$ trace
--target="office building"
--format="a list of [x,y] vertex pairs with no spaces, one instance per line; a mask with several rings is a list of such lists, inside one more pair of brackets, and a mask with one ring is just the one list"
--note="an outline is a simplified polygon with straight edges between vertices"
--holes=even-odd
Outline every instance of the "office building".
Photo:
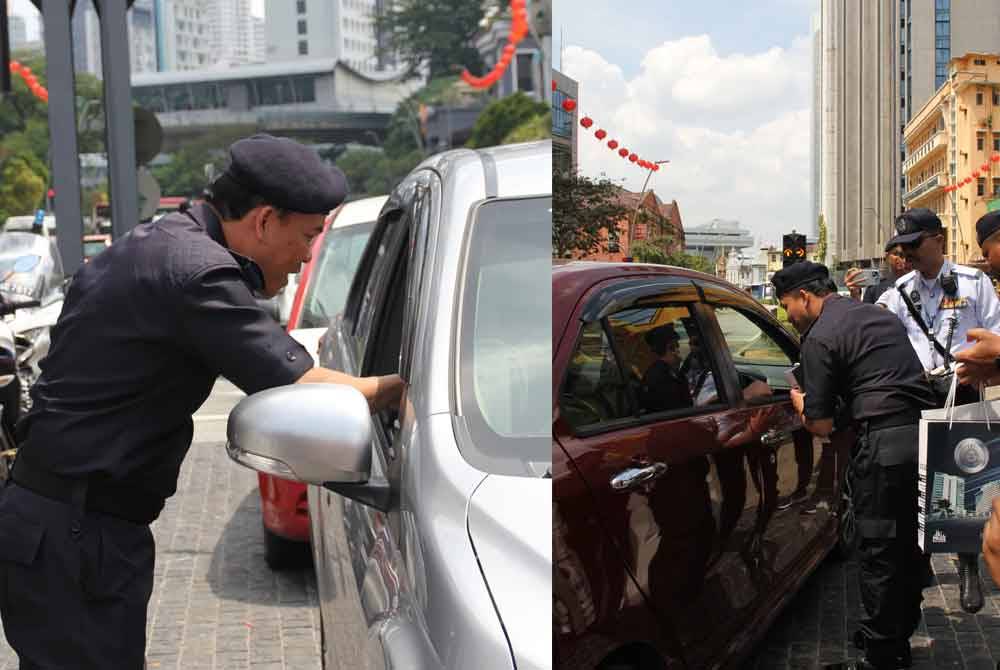
[[566,111],[563,107],[563,102],[568,98],[576,101],[578,97],[578,83],[559,71],[553,68],[551,74],[555,87],[551,97],[552,122],[553,168],[565,173],[575,173],[578,165],[577,154],[577,122],[578,106],[571,111]]

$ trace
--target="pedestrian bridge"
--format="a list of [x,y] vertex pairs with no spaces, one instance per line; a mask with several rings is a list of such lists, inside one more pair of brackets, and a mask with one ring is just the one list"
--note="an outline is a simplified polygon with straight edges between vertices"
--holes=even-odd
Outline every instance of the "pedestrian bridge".
[[423,85],[419,79],[404,80],[398,72],[376,75],[363,74],[335,59],[305,60],[217,69],[132,74],[132,96],[135,103],[155,113],[164,131],[163,151],[171,152],[188,141],[223,129],[242,130],[248,134],[262,131],[315,143],[376,142],[382,138],[389,119],[399,103]]

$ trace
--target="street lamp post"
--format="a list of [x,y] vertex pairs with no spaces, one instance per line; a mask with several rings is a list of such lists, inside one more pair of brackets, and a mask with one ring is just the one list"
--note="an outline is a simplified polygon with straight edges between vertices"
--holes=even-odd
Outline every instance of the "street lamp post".
[[[629,256],[629,260],[632,260],[631,251],[632,253],[633,234],[638,212],[644,199],[645,190],[649,180],[654,171],[652,167],[647,168],[647,176],[644,182],[638,201],[628,228]],[[652,161],[655,165],[665,164],[671,162],[668,160]]]

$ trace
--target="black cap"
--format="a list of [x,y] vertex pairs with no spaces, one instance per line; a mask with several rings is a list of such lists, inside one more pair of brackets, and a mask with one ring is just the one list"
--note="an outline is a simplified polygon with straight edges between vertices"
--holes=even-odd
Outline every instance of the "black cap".
[[940,232],[943,228],[941,221],[932,210],[925,208],[917,208],[908,210],[896,217],[895,224],[896,236],[888,241],[887,246],[894,246],[900,244],[906,245],[915,242],[926,232]]
[[774,274],[771,281],[775,288],[775,293],[779,297],[794,289],[812,281],[829,279],[829,269],[824,265],[808,261],[803,261],[788,266]]
[[995,233],[1000,229],[1000,210],[988,212],[977,221],[976,226],[977,240],[980,247],[982,247],[984,241]]
[[264,134],[259,134],[234,142],[230,148],[231,163],[225,172],[248,192],[262,197],[273,206],[293,212],[313,214],[325,214],[340,205],[347,196],[346,178],[340,170],[324,165],[315,150],[292,140]]

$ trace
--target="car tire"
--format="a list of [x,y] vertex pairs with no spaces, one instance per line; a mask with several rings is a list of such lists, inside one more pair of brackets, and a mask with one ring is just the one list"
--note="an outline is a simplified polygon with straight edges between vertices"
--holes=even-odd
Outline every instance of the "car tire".
[[838,513],[837,540],[832,552],[835,559],[845,561],[851,558],[859,542],[859,534],[852,499],[852,494],[849,479],[845,476],[841,492],[840,506]]
[[265,528],[264,532],[265,538],[265,560],[271,570],[276,571],[304,568],[311,564],[312,558],[309,542],[298,542],[286,539],[275,534]]

